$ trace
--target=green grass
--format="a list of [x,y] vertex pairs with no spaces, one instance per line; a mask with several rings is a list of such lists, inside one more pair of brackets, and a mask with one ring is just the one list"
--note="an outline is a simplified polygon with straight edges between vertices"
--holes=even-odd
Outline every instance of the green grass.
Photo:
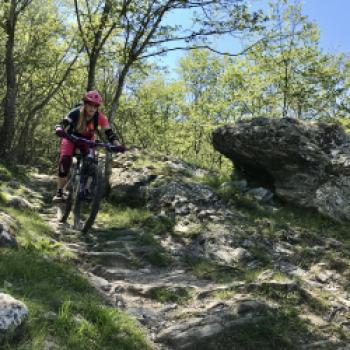
[[5,164],[0,163],[0,177],[1,181],[8,181],[12,179],[14,175],[13,176],[13,172],[8,168],[10,167],[3,165]]
[[295,227],[314,232],[317,236],[322,235],[328,237],[332,237],[341,241],[350,247],[350,237],[348,234],[348,224],[344,224],[338,223],[320,214],[315,210],[288,205],[280,206],[276,213],[272,213],[258,202],[251,196],[241,193],[232,180],[227,174],[214,176],[204,176],[196,179],[199,181],[207,184],[211,186],[215,192],[219,194],[229,204],[247,214],[249,220],[248,224],[255,226],[261,221],[268,221],[270,225],[264,225],[262,234],[273,236],[282,227],[287,228],[291,228]]
[[173,228],[174,224],[172,220],[164,216],[160,216],[156,217],[149,215],[142,223],[142,227],[148,232],[153,234],[154,235],[162,235],[173,232]]
[[[102,299],[81,274],[71,259],[74,255],[66,251],[60,243],[55,240],[55,234],[52,228],[42,220],[36,212],[29,210],[20,210],[12,208],[7,208],[5,201],[0,201],[0,210],[4,211],[13,217],[18,224],[19,230],[15,236],[19,244],[19,249],[0,249],[0,291],[11,295],[26,304],[29,310],[29,317],[25,323],[20,337],[4,340],[0,347],[5,350],[35,350],[44,348],[45,341],[52,341],[57,345],[57,349],[92,350],[108,349],[141,350],[153,348],[140,326],[124,313],[115,308],[105,306]],[[132,220],[132,215],[126,215],[130,218],[120,220],[123,224]]]
[[233,298],[237,293],[235,291],[231,290],[219,290],[221,291],[217,291],[213,292],[212,296],[217,299],[221,300],[225,300]]
[[25,167],[17,165],[14,166],[9,164],[6,164],[0,161],[0,181],[11,181],[9,180],[15,179],[18,181],[24,181],[29,179],[29,176],[32,170],[32,169]]
[[224,266],[217,264],[209,259],[201,258],[195,258],[190,256],[186,256],[186,261],[195,276],[206,279],[211,280],[217,283],[228,283],[238,279],[241,272],[237,268],[228,266]]
[[44,222],[38,214],[30,210],[20,210],[13,208],[0,208],[0,209],[2,209],[12,217],[16,219],[17,223],[19,224],[20,230],[16,237],[17,241],[21,247],[34,251],[39,251],[43,255],[55,257],[62,259],[68,259],[74,256],[63,248],[62,244],[54,239],[54,232],[51,226]]
[[150,166],[155,168],[155,170],[163,169],[165,165],[164,166],[164,162],[155,159],[151,159],[151,157],[147,157],[143,156],[145,157],[138,157],[133,163],[132,167],[135,168],[141,168],[148,167]]
[[143,259],[154,266],[161,267],[166,267],[170,265],[171,264],[173,260],[172,259],[167,253],[162,251],[161,249],[156,249],[158,250],[151,251],[146,253],[143,257]]
[[[84,278],[80,276],[76,268],[70,264],[49,259],[38,249],[21,249],[17,251],[11,250],[2,250],[0,257],[0,284],[9,286],[2,291],[9,293],[26,304],[29,309],[29,318],[25,325],[24,334],[17,343],[10,342],[4,343],[2,349],[42,349],[45,338],[54,337],[59,343],[59,348],[66,349],[151,349],[142,332],[135,323],[128,318],[125,314],[116,309],[109,308],[103,305],[96,293]],[[47,318],[49,312],[53,313],[54,317]]]
[[2,192],[1,190],[0,195],[0,204],[4,204],[3,205],[7,203],[9,201],[10,197],[8,193],[6,192]]
[[189,301],[192,297],[193,296],[193,292],[191,288],[169,287],[154,287],[156,288],[152,288],[148,294],[149,297],[160,302],[164,303],[169,302],[173,302],[179,304],[184,304]]
[[101,225],[107,228],[111,226],[120,228],[127,227],[131,227],[144,222],[152,215],[150,211],[142,208],[133,208],[121,206],[114,206],[110,203],[106,202],[103,202],[98,215],[96,222]]
[[258,349],[265,350],[295,350],[300,349],[300,342],[295,334],[308,336],[308,332],[306,322],[300,319],[295,309],[287,309],[285,310],[278,310],[274,311],[274,315],[270,315],[260,318],[254,318],[249,322],[239,325],[235,325],[228,328],[218,336],[197,345],[193,350],[211,350],[209,349],[225,350],[229,349],[236,350],[254,350]]
[[140,208],[132,208],[121,206],[116,207],[109,203],[104,203],[98,217],[98,223],[103,225],[105,230],[110,229],[111,232],[109,236],[111,238],[114,234],[112,229],[120,229],[124,228],[133,229],[137,242],[143,247],[149,248],[148,250],[141,258],[153,265],[159,267],[165,267],[170,265],[173,259],[165,252],[163,248],[155,237],[155,236],[164,235],[172,232],[173,228],[173,224],[170,219],[163,217],[156,217],[148,210]]

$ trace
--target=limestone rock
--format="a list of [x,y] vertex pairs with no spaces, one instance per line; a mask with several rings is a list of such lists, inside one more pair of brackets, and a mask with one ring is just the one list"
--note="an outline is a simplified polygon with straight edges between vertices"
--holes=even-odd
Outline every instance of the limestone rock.
[[24,322],[28,315],[28,309],[26,305],[18,300],[17,300],[8,294],[0,293],[0,340],[6,337],[10,337],[16,333],[18,327]]
[[15,238],[15,235],[19,229],[17,224],[12,217],[11,217],[7,214],[3,212],[0,212],[0,249],[1,247],[10,248],[17,248],[18,244]]
[[330,123],[304,122],[289,118],[254,118],[250,120],[242,120],[233,125],[222,126],[213,132],[213,145],[220,152],[232,160],[235,166],[248,181],[252,185],[271,189],[282,200],[304,207],[315,208],[320,212],[336,221],[350,221],[350,138],[339,125]]
[[16,196],[12,196],[9,201],[9,205],[13,206],[13,207],[21,209],[28,209],[32,210],[34,208],[32,204],[29,201],[22,197]]

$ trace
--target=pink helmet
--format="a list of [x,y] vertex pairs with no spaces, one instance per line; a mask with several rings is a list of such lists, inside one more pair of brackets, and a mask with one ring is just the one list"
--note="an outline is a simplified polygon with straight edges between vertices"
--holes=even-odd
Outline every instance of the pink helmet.
[[84,94],[83,99],[84,102],[90,102],[95,104],[99,106],[101,105],[103,101],[102,98],[98,92],[99,91],[89,91]]

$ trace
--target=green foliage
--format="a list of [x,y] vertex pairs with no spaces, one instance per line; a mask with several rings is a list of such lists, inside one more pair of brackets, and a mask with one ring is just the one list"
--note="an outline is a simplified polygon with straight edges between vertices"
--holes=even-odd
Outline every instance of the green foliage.
[[163,303],[170,302],[174,302],[178,304],[184,304],[193,297],[193,292],[191,288],[168,287],[161,286],[163,287],[155,287],[150,290],[148,294],[149,297],[153,299]]
[[144,221],[143,226],[146,230],[154,235],[164,235],[164,234],[172,232],[173,228],[173,224],[174,224],[170,218],[163,216],[153,217],[155,216],[150,216]]
[[141,259],[155,266],[162,267],[166,267],[170,265],[172,261],[171,257],[165,252],[163,248],[155,237],[155,236],[168,234],[172,231],[173,223],[166,217],[154,217],[151,212],[147,210],[138,208],[137,209],[121,206],[115,207],[108,203],[104,203],[98,217],[98,222],[104,226],[103,240],[106,240],[111,238],[115,238],[118,234],[116,230],[126,228],[132,232],[135,238],[135,242],[142,246],[146,253],[134,258],[137,265]]
[[335,119],[335,118],[328,121],[336,122],[340,123],[340,124],[349,135],[350,133],[350,118],[341,118]]
[[12,179],[12,174],[10,170],[4,165],[0,163],[0,179],[3,181],[8,181]]
[[115,206],[105,201],[102,205],[97,218],[97,222],[104,225],[106,227],[128,227],[142,223],[146,220],[152,215],[150,211],[142,208],[133,208],[121,206]]
[[46,340],[54,341],[59,348],[76,349],[140,349],[152,349],[141,329],[123,313],[114,308],[106,307],[96,292],[71,262],[73,254],[66,251],[61,244],[53,239],[54,233],[51,227],[47,224],[33,211],[26,211],[2,207],[0,208],[16,218],[20,228],[16,236],[21,248],[17,250],[3,249],[0,255],[0,286],[2,291],[9,293],[25,303],[29,309],[29,318],[25,324],[23,336],[14,343],[6,341],[2,345],[2,349],[36,349],[43,348]]
[[88,283],[71,264],[60,262],[56,260],[48,259],[38,247],[34,249],[4,250],[0,256],[0,279],[5,287],[3,290],[24,302],[29,308],[29,318],[26,324],[23,337],[16,343],[4,343],[2,349],[34,349],[43,348],[45,339],[54,339],[60,348],[77,349],[113,349],[117,348],[130,349],[151,349],[140,329],[124,314],[118,310],[102,306],[100,298]]
[[220,174],[209,175],[205,175],[198,177],[195,178],[196,181],[209,185],[213,189],[218,191],[221,188],[226,187],[227,189],[231,189],[230,183],[231,181],[231,176],[227,174],[226,174],[218,173]]
[[15,217],[21,228],[20,232],[17,236],[17,240],[22,246],[27,248],[27,249],[36,251],[37,250],[44,254],[56,256],[62,254],[64,257],[68,253],[60,249],[61,244],[53,240],[54,234],[53,228],[43,221],[38,214],[30,210],[20,210],[12,208],[4,208],[5,211],[13,217]]
[[309,210],[304,208],[296,207],[289,205],[282,208],[271,217],[276,220],[276,224],[283,225],[298,227],[304,228],[312,232],[315,232],[315,236],[314,240],[317,241],[319,235],[328,237],[332,237],[341,241],[348,245],[350,244],[350,241],[348,233],[348,225],[346,224],[337,223],[326,217],[325,217],[313,210]]
[[240,325],[235,325],[228,329],[217,337],[213,339],[208,340],[204,343],[199,345],[198,349],[208,350],[214,348],[220,350],[225,350],[233,344],[235,344],[235,348],[245,350],[254,350],[258,348],[265,350],[275,350],[282,349],[291,350],[299,348],[298,339],[294,334],[304,334],[306,337],[308,333],[306,322],[300,319],[296,310],[291,308],[274,311],[274,315],[258,316],[250,322],[247,322]]
[[240,271],[236,268],[232,266],[220,265],[208,259],[202,258],[196,258],[191,256],[187,256],[186,260],[191,269],[193,274],[201,278],[205,278],[216,282],[217,283],[228,283],[238,278]]
[[161,267],[167,267],[172,263],[172,259],[167,253],[163,252],[161,248],[158,248],[158,250],[151,250],[144,255],[143,258],[145,260],[154,266]]
[[6,192],[2,192],[1,190],[0,195],[0,204],[2,204],[2,205],[7,203],[9,199],[8,193]]
[[13,179],[19,180],[21,181],[25,181],[29,179],[31,169],[27,167],[25,167],[15,164],[11,164],[0,162],[0,180],[2,183],[7,182]]
[[138,236],[138,241],[142,247],[147,251],[142,255],[142,259],[155,266],[160,267],[167,267],[172,263],[172,258],[165,252],[163,248],[158,241],[153,235],[165,232],[163,231],[157,233],[148,229],[148,227],[142,225],[142,228],[146,230]]

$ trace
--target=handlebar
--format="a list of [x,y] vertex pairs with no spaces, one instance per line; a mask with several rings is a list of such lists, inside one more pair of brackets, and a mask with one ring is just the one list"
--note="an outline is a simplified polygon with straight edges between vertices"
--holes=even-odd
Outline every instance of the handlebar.
[[[69,134],[65,133],[65,134],[61,136],[75,143],[81,142],[88,145],[91,148],[103,147],[109,151],[119,152],[123,152],[125,151],[124,146],[117,146],[109,143],[105,143],[101,141],[96,140],[96,141],[89,140],[85,138],[81,137],[79,137],[73,134]],[[121,148],[123,149],[121,151],[120,147]]]

